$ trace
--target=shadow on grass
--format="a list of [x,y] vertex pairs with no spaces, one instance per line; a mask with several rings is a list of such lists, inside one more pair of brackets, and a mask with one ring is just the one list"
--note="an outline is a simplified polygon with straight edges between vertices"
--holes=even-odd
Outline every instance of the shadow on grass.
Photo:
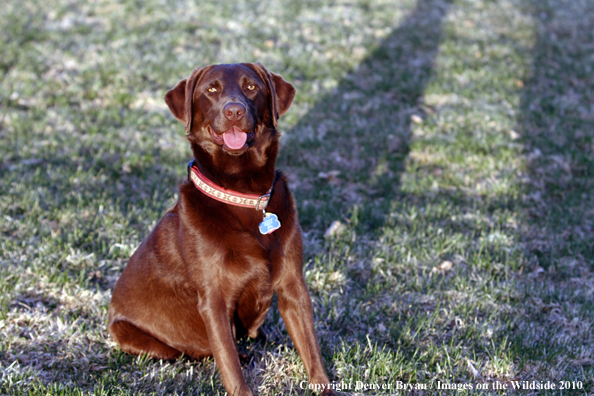
[[528,211],[530,226],[527,236],[530,251],[538,257],[538,264],[546,270],[559,264],[559,260],[572,258],[578,261],[574,266],[586,266],[594,271],[594,193],[594,162],[592,154],[594,150],[594,116],[592,88],[594,84],[592,76],[592,43],[594,39],[594,6],[579,2],[562,10],[547,7],[548,2],[527,1],[541,29],[534,52],[534,63],[530,80],[525,88],[521,107],[523,116],[521,120],[522,138],[529,158]]
[[[570,320],[554,332],[542,322],[534,334],[535,323],[546,318],[517,316],[524,300],[545,298],[539,291],[515,289],[514,276],[537,264],[553,275],[555,281],[588,275],[593,266],[594,149],[591,64],[592,18],[584,16],[584,2],[566,8],[564,18],[547,24],[547,3],[528,2],[535,19],[545,19],[533,51],[532,77],[524,89],[518,128],[522,131],[521,141],[528,151],[530,179],[527,192],[527,217],[519,236],[529,251],[516,241],[510,250],[504,241],[516,238],[505,218],[522,210],[524,204],[511,194],[483,196],[464,193],[464,189],[440,190],[433,196],[400,193],[399,188],[411,138],[411,121],[423,116],[424,106],[419,101],[432,74],[433,64],[442,36],[442,21],[450,5],[446,1],[421,1],[403,23],[379,45],[358,69],[348,74],[332,92],[321,99],[290,133],[289,143],[298,141],[283,150],[279,168],[288,170],[300,208],[300,214],[306,237],[311,236],[308,269],[315,268],[323,275],[307,279],[318,299],[317,316],[325,319],[321,343],[348,361],[351,342],[364,346],[371,338],[389,349],[392,362],[405,356],[404,371],[414,379],[418,365],[409,362],[416,360],[433,373],[442,371],[435,359],[445,353],[456,363],[475,357],[493,377],[516,371],[515,363],[542,358],[535,344],[539,338],[554,354],[560,351],[553,340],[567,336]],[[325,248],[319,248],[320,236],[333,219],[351,224],[350,241],[325,242]],[[574,306],[580,314],[591,318],[592,299],[585,295],[588,281],[583,281]],[[455,269],[442,277],[429,274],[437,264],[450,260],[455,263]],[[485,226],[451,221],[452,216],[477,215]],[[571,334],[589,344],[586,327]],[[548,298],[564,300],[570,288]],[[409,261],[405,254],[412,251],[421,259]],[[440,235],[440,227],[449,227],[451,235]],[[389,246],[385,240],[397,242],[404,248]],[[431,360],[421,357],[432,347]],[[454,373],[466,368],[446,367]],[[464,320],[475,320],[475,325],[465,325]],[[580,20],[577,27],[571,25],[570,20]],[[340,342],[350,345],[340,351]],[[397,223],[405,226],[388,230]],[[373,244],[374,237],[385,241]],[[455,300],[464,296],[464,304]]]
[[[8,219],[13,219],[3,231],[6,252],[19,251],[18,246],[23,246],[27,258],[7,257],[17,266],[26,266],[58,287],[72,283],[92,289],[96,287],[104,291],[112,287],[123,265],[139,241],[150,232],[150,219],[159,218],[169,205],[177,183],[183,180],[183,171],[177,172],[180,162],[176,150],[169,151],[160,147],[158,131],[129,131],[139,119],[145,121],[143,125],[158,124],[162,128],[164,116],[134,109],[123,110],[118,106],[103,106],[80,111],[68,110],[69,114],[56,116],[54,109],[34,109],[22,114],[14,128],[18,131],[6,143],[15,147],[15,152],[3,159],[0,165],[1,182],[0,190]],[[46,125],[46,131],[39,131],[38,124]],[[48,128],[54,141],[48,140]],[[132,239],[132,243],[121,244]]]
[[592,43],[594,39],[594,4],[587,2],[567,2],[562,8],[554,2],[527,0],[526,5],[533,16],[538,31],[530,77],[523,91],[519,127],[528,162],[527,175],[524,188],[524,220],[522,236],[531,273],[527,278],[526,320],[519,323],[519,337],[515,344],[520,362],[544,361],[559,365],[548,374],[566,371],[564,377],[582,381],[587,379],[584,389],[594,389],[592,359],[584,359],[583,350],[592,348],[591,331],[585,327],[594,321],[592,296],[594,261],[594,79],[592,75]]
[[[153,116],[144,111],[103,106],[65,116],[72,127],[67,129],[62,125],[55,125],[56,143],[35,151],[30,149],[49,139],[44,132],[30,127],[31,119],[47,121],[42,125],[52,126],[51,109],[32,109],[20,117],[12,145],[20,149],[0,162],[0,195],[7,210],[2,215],[11,219],[10,228],[3,228],[0,270],[7,269],[7,277],[0,276],[0,288],[10,296],[5,309],[24,317],[34,317],[40,320],[19,322],[18,334],[0,353],[0,365],[17,364],[13,374],[30,380],[41,373],[40,378],[60,384],[60,378],[77,373],[85,373],[73,376],[82,384],[93,384],[102,364],[109,361],[112,352],[102,342],[107,339],[105,320],[109,292],[138,241],[149,233],[152,219],[159,218],[166,209],[178,182],[183,180],[183,172],[176,173],[180,163],[177,152],[160,148],[154,136],[124,135],[137,118]],[[70,353],[79,339],[71,333],[77,334],[79,324],[83,322],[85,353]],[[88,360],[80,358],[90,354],[100,365],[89,368]],[[84,124],[91,125],[94,131],[85,130]],[[91,348],[93,338],[100,341]],[[164,121],[151,119],[152,123]]]
[[[424,118],[426,109],[421,100],[432,75],[436,57],[443,35],[443,21],[452,3],[441,0],[420,0],[404,19],[371,53],[357,69],[347,74],[332,91],[320,99],[306,115],[290,130],[277,167],[287,173],[300,210],[300,219],[306,238],[306,254],[310,259],[305,270],[311,291],[319,300],[315,307],[317,319],[324,318],[320,337],[323,348],[332,350],[346,361],[360,359],[352,354],[377,352],[377,365],[381,366],[383,357],[387,357],[389,365],[406,360],[400,350],[400,330],[392,330],[394,321],[405,323],[409,319],[395,316],[390,306],[398,303],[399,286],[395,283],[375,283],[380,274],[366,262],[374,252],[373,241],[385,226],[390,209],[404,196],[400,189],[400,181],[408,154],[413,125]],[[352,231],[350,241],[328,242],[321,248],[321,235],[334,219],[349,224]],[[325,280],[314,279],[308,274],[313,268],[327,277],[338,276],[337,284],[345,286],[349,292],[336,285],[320,291],[317,285]],[[383,321],[380,326],[391,328],[381,337],[373,334],[372,339],[380,345],[377,350],[364,352],[373,328]],[[278,313],[273,309],[267,323],[278,323]],[[348,352],[340,350],[343,343],[349,343]],[[277,329],[272,326],[266,329],[274,334]],[[380,353],[381,345],[389,349]],[[359,377],[351,372],[353,381]],[[352,342],[358,346],[351,350]]]
[[300,205],[300,220],[306,232],[327,227],[332,219],[343,220],[355,209],[364,220],[361,225],[366,231],[373,231],[383,224],[384,215],[391,200],[398,196],[399,180],[409,148],[411,116],[418,117],[424,115],[419,101],[430,78],[442,33],[442,21],[451,3],[443,0],[420,0],[399,26],[379,44],[357,69],[347,74],[336,88],[319,100],[292,130],[288,131],[289,143],[281,153],[278,166],[289,174],[293,191]]

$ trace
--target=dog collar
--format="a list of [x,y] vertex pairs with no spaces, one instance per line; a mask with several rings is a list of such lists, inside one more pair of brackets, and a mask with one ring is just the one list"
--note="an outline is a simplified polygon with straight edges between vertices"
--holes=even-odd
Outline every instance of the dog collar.
[[196,187],[206,195],[214,199],[231,205],[265,211],[269,201],[272,190],[272,186],[267,193],[263,195],[247,194],[241,193],[226,189],[214,183],[203,175],[194,163],[195,159],[188,163],[188,180],[193,182]]
[[217,185],[204,176],[194,164],[194,159],[188,163],[188,180],[193,182],[196,187],[206,195],[218,201],[240,207],[251,208],[258,210],[262,210],[264,216],[262,221],[259,225],[259,232],[264,235],[270,234],[280,228],[281,224],[276,214],[268,212],[265,210],[268,205],[272,190],[272,186],[266,194],[260,196],[251,194],[245,194],[225,189]]

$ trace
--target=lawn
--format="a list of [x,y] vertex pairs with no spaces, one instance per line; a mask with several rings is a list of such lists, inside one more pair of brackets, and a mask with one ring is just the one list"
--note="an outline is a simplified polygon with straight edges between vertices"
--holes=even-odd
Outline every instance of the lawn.
[[[182,125],[167,111],[163,94],[200,64],[259,61],[295,85],[298,92],[291,108],[279,122],[283,142],[277,166],[287,174],[297,202],[305,241],[304,271],[312,296],[316,328],[328,372],[334,382],[352,383],[350,395],[401,394],[400,383],[422,387],[412,394],[594,394],[594,2],[587,0],[302,0],[255,1],[7,0],[0,10],[0,395],[225,395],[214,360],[165,362],[122,354],[105,327],[112,287],[133,251],[174,201],[191,155]],[[237,347],[254,358],[242,368],[249,386],[258,395],[303,394],[304,369],[274,303],[264,326],[270,340],[265,345],[242,340]],[[388,389],[354,390],[357,382],[392,386]],[[556,386],[553,390],[528,389],[536,386]]]

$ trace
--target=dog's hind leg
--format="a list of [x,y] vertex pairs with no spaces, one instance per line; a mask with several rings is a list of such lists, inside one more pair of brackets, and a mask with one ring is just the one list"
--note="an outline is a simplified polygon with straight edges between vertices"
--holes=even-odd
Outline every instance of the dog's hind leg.
[[182,352],[167,345],[130,323],[125,321],[120,320],[112,323],[109,330],[112,336],[120,345],[123,351],[136,355],[145,353],[151,357],[166,360],[175,360],[181,356]]

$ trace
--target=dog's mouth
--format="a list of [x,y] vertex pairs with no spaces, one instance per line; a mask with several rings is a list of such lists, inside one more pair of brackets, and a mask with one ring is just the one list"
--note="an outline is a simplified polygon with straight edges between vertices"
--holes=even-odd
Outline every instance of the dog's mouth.
[[246,132],[242,130],[237,126],[233,126],[221,134],[219,134],[209,125],[209,129],[215,143],[222,146],[223,150],[230,154],[239,155],[249,148],[249,144],[254,136],[254,132]]

